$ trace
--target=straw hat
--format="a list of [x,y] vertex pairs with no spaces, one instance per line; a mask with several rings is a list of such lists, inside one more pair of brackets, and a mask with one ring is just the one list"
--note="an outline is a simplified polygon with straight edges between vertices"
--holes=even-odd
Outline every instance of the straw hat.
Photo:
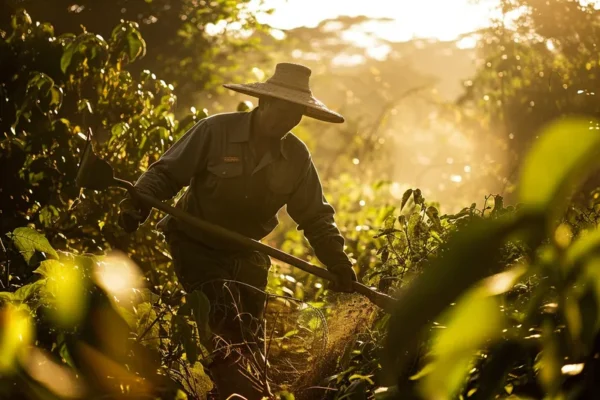
[[312,72],[309,68],[302,65],[290,63],[278,63],[274,75],[264,82],[257,82],[245,84],[224,84],[223,86],[232,90],[255,97],[273,97],[306,106],[304,114],[309,117],[328,122],[335,123],[344,123],[344,117],[336,112],[330,110],[320,101],[313,96],[309,86],[309,78]]

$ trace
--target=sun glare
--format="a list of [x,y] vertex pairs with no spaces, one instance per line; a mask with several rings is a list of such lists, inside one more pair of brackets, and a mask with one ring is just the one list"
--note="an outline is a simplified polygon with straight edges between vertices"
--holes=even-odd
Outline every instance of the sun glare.
[[105,257],[102,261],[98,263],[98,268],[94,271],[96,280],[99,285],[109,293],[117,297],[136,288],[141,286],[142,278],[142,274],[138,267],[130,258],[123,254],[118,252],[112,252]]
[[[386,20],[365,22],[358,28],[350,32],[344,32],[345,37],[360,47],[369,47],[376,38],[397,42],[410,40],[414,38],[430,38],[442,40],[457,40],[464,34],[486,26],[495,11],[495,1],[482,1],[476,4],[469,0],[434,0],[426,2],[411,2],[380,0],[372,0],[368,2],[353,0],[265,0],[265,7],[274,9],[274,13],[261,15],[259,20],[279,29],[290,29],[302,26],[315,27],[322,21],[340,16],[364,16]],[[474,38],[460,39],[460,48],[472,47],[476,44]]]

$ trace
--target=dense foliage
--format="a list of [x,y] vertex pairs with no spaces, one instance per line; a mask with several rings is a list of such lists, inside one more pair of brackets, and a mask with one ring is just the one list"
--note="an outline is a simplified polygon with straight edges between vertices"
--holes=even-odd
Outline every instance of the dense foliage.
[[[505,5],[527,7],[516,33],[494,27],[482,43],[486,63],[468,87],[466,99],[484,99],[467,110],[491,125],[503,122],[521,143],[515,148],[521,172],[510,180],[516,184],[515,205],[507,205],[501,195],[490,195],[454,213],[444,213],[444,207],[415,187],[409,188],[381,178],[393,157],[364,174],[346,174],[333,170],[325,183],[361,282],[399,299],[392,314],[386,314],[355,295],[331,294],[321,280],[276,263],[269,280],[268,292],[297,306],[291,320],[277,322],[271,358],[309,359],[314,374],[276,387],[281,398],[377,399],[400,398],[492,398],[497,397],[586,399],[600,397],[600,291],[598,271],[600,191],[584,192],[585,202],[571,203],[572,192],[593,174],[600,150],[593,103],[529,89],[546,84],[532,75],[537,62],[562,71],[578,84],[572,90],[594,91],[593,36],[589,43],[572,39],[595,31],[591,17],[595,11],[564,1],[552,2],[554,9],[530,0]],[[206,300],[199,292],[183,293],[173,274],[169,255],[159,233],[153,230],[159,216],[155,214],[135,235],[125,235],[117,226],[117,204],[123,192],[80,190],[74,183],[80,156],[87,139],[122,179],[133,180],[208,110],[193,108],[185,115],[175,114],[177,81],[189,76],[186,69],[176,72],[152,59],[152,71],[145,68],[151,41],[135,21],[115,21],[116,26],[98,25],[99,35],[92,31],[56,34],[51,23],[34,22],[27,12],[19,11],[0,33],[0,169],[2,176],[0,195],[0,398],[206,398],[213,385],[204,370],[211,351],[199,345],[199,337],[206,334]],[[387,138],[375,123],[338,157],[345,162],[375,162]],[[281,225],[267,242],[314,263],[318,262],[284,213]],[[193,72],[222,79],[224,73],[211,58],[213,42],[207,41]],[[317,336],[322,329],[318,315],[324,315],[329,323],[329,346],[293,340],[302,331]],[[235,2],[215,2],[215,15],[207,15],[205,23],[237,17]],[[577,113],[590,117],[553,122],[557,117]],[[559,27],[572,26],[570,15],[582,22],[575,33]],[[307,130],[301,133],[320,146],[324,145]],[[530,42],[518,35],[537,29]],[[349,118],[351,127],[363,126],[360,119]],[[551,101],[558,109],[538,109]],[[370,84],[377,81],[378,73],[364,79]],[[317,386],[328,390],[307,391],[305,386]],[[394,68],[382,70],[387,77]]]

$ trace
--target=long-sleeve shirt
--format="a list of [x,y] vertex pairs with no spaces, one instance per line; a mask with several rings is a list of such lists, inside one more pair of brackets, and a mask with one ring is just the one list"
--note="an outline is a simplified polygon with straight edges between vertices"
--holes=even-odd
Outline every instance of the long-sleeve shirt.
[[[320,180],[307,147],[300,139],[291,133],[276,141],[260,160],[256,160],[250,145],[250,137],[253,112],[237,112],[213,115],[198,122],[171,147],[138,180],[135,185],[138,190],[162,200],[173,198],[184,186],[188,188],[175,206],[193,215],[259,241],[269,234],[278,224],[277,213],[283,206],[287,206],[287,212],[303,231],[319,260],[327,267],[351,263],[343,250],[344,240],[334,221],[334,210],[324,196]],[[213,248],[226,250],[232,247],[227,242],[213,237],[168,215],[157,226],[168,234],[172,230],[177,230]]]

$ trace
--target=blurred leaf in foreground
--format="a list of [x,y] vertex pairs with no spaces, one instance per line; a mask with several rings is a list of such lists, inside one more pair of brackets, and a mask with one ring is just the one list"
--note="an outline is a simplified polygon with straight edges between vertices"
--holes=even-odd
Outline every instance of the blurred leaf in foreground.
[[86,389],[81,379],[77,377],[75,371],[52,360],[52,357],[43,350],[33,347],[30,351],[24,363],[24,368],[31,377],[43,385],[48,389],[61,398],[69,399],[70,398],[81,398],[85,395]]
[[87,308],[87,295],[88,283],[83,272],[83,266],[77,265],[70,261],[60,262],[54,261],[50,264],[45,265],[43,272],[47,277],[47,283],[46,290],[52,305],[51,312],[51,317],[60,327],[69,328],[78,324],[85,315]]
[[494,295],[507,290],[511,288],[519,274],[520,269],[499,274],[488,279],[485,284],[476,286],[463,296],[449,311],[445,329],[436,330],[437,334],[432,349],[434,360],[431,365],[425,367],[427,371],[423,371],[425,375],[420,385],[420,389],[425,398],[432,399],[453,398],[458,390],[462,385],[472,366],[472,362],[478,349],[484,346],[487,341],[499,337],[502,333],[504,322],[500,309],[500,304]]
[[0,372],[4,374],[11,371],[17,358],[30,344],[33,340],[34,333],[33,328],[33,322],[31,317],[29,308],[23,304],[16,306],[9,304],[0,310]]
[[587,178],[600,156],[600,136],[596,128],[599,122],[581,118],[579,119],[567,119],[552,123],[543,130],[525,159],[522,167],[519,185],[519,200],[527,206],[537,211],[548,212],[551,221],[559,216],[565,207],[573,190]]

